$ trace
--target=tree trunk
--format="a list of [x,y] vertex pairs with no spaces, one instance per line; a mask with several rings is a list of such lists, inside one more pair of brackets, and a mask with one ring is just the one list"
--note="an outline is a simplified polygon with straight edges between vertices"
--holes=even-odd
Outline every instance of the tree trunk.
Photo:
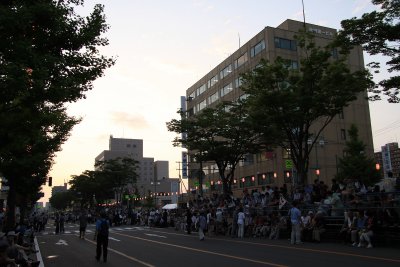
[[[297,185],[304,187],[307,183],[308,177],[308,165],[306,161],[306,159],[302,158],[298,159],[297,160],[297,164],[295,165],[297,173]],[[293,176],[293,173],[292,174]]]
[[27,200],[24,198],[22,198],[20,209],[20,218],[19,223],[21,226],[24,222],[26,216],[27,206]]
[[15,213],[16,205],[16,196],[15,185],[13,180],[11,177],[8,182],[9,186],[9,190],[7,200],[7,204],[6,219],[5,224],[3,227],[3,231],[7,232],[13,230],[14,230],[15,226],[16,218],[16,211]]
[[199,179],[198,177],[199,181],[199,192],[200,196],[203,196],[203,185],[202,187],[203,183],[203,165],[201,160],[200,162],[200,166]]

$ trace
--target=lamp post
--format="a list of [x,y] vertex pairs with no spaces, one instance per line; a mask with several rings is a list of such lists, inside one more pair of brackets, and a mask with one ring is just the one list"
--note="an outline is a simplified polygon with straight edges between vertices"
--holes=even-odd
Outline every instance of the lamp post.
[[315,154],[316,158],[315,163],[315,172],[318,180],[319,180],[320,172],[320,170],[318,158],[318,146],[322,147],[320,148],[324,147],[325,143],[326,143],[323,137],[321,137],[318,141],[317,143],[315,139],[308,139],[307,142],[308,145],[313,145],[311,144],[315,143],[314,147],[315,149]]
[[156,181],[152,181],[151,184],[152,185],[154,185],[154,204],[156,208],[157,206],[157,185],[160,185],[160,182],[159,182],[155,180]]

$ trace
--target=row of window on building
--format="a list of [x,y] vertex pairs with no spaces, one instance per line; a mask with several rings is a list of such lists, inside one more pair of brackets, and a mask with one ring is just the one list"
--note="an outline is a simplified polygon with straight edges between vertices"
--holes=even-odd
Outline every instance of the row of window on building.
[[[189,99],[192,100],[201,95],[208,89],[209,89],[215,85],[221,80],[230,75],[233,71],[237,69],[248,61],[248,52],[246,52],[236,59],[233,64],[230,64],[223,69],[217,74],[209,79],[206,83],[202,85],[195,90],[189,95]],[[201,102],[197,104],[194,108],[194,113],[198,112],[219,99],[232,92],[234,87],[238,89],[241,84],[240,78],[236,78],[233,86],[232,82],[225,85],[215,93]],[[277,37],[274,38],[276,48],[279,48],[289,50],[296,51],[297,49],[296,41]],[[259,42],[250,49],[250,57],[254,57],[263,51],[266,47],[265,41],[263,39]],[[298,62],[293,60],[288,60],[288,68],[293,69],[298,69]]]

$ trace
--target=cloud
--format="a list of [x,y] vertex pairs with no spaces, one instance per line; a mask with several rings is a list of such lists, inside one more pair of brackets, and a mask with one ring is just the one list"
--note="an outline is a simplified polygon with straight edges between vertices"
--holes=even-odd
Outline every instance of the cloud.
[[232,54],[238,47],[239,36],[238,34],[240,33],[229,30],[216,35],[214,35],[209,41],[209,45],[202,50],[209,55],[210,55],[221,60],[225,59],[226,58]]
[[192,72],[190,69],[189,65],[185,63],[183,64],[178,63],[173,61],[174,60],[163,59],[152,57],[146,57],[145,59],[145,63],[150,66],[151,69],[171,75],[180,75],[189,74]]
[[150,128],[150,126],[145,117],[139,114],[135,115],[124,112],[112,112],[111,114],[111,118],[112,122],[120,126],[126,127],[135,130]]

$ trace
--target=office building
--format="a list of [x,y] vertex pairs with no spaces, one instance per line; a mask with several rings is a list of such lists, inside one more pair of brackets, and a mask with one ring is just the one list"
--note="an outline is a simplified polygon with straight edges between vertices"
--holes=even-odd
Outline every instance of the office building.
[[[318,45],[323,46],[329,43],[337,33],[335,29],[312,24],[305,25],[301,22],[288,19],[277,27],[266,27],[251,39],[191,86],[186,92],[186,111],[189,116],[195,115],[205,108],[213,106],[222,101],[235,101],[245,95],[239,88],[241,84],[240,75],[257,67],[262,58],[272,62],[278,57],[290,60],[290,68],[299,70],[301,56],[305,54],[297,44],[295,37],[304,27],[315,36],[314,42]],[[339,158],[343,157],[343,150],[348,139],[348,134],[351,124],[355,124],[359,131],[359,137],[366,145],[366,154],[373,158],[373,143],[368,99],[366,92],[360,94],[357,100],[353,102],[325,128],[310,155],[310,160],[307,184],[316,179],[320,179],[329,185],[337,172],[337,165]],[[245,159],[240,163],[235,172],[235,182],[232,190],[240,192],[245,188],[259,188],[263,185],[281,186],[285,183],[289,185],[295,183],[295,171],[292,166],[289,155],[284,149],[276,149],[273,153],[266,152],[255,155],[246,155]],[[218,176],[216,166],[204,164],[205,182],[209,190],[218,190],[223,186],[218,184]],[[364,69],[363,53],[361,47],[355,47],[350,54],[347,62],[350,69],[354,71]],[[189,180],[189,188],[195,188],[194,180]],[[337,57],[337,51],[332,50],[332,58]],[[316,130],[312,128],[311,133]]]

